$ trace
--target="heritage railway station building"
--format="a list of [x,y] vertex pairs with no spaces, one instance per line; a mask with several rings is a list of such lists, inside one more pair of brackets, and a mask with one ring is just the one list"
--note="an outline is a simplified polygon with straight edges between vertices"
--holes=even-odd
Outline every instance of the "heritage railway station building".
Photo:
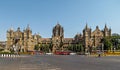
[[86,23],[86,25],[84,29],[83,28],[83,33],[81,34],[76,34],[74,38],[64,38],[64,30],[62,26],[58,23],[57,24],[57,25],[53,27],[52,34],[51,38],[40,38],[42,37],[38,34],[36,34],[32,35],[32,31],[29,26],[29,25],[22,31],[21,31],[19,26],[16,31],[12,28],[11,27],[8,31],[7,29],[7,36],[6,47],[9,51],[12,48],[16,48],[16,50],[19,50],[21,52],[33,51],[36,44],[44,44],[48,45],[51,44],[52,46],[52,52],[55,52],[59,50],[60,51],[64,51],[68,50],[69,45],[71,45],[81,43],[82,45],[85,49],[86,52],[89,48],[90,47],[100,47],[102,45],[101,40],[105,37],[111,36],[111,29],[110,29],[105,25],[104,29],[102,30],[101,31],[97,25],[96,28],[93,32],[91,28],[90,29]]

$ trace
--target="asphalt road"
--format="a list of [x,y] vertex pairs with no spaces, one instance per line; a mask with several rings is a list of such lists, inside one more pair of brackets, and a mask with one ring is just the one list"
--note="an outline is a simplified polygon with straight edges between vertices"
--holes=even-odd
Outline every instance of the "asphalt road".
[[27,55],[23,57],[0,57],[0,70],[119,70],[120,68],[120,56],[107,56],[98,58],[98,57],[89,56],[73,55],[39,55],[29,56]]

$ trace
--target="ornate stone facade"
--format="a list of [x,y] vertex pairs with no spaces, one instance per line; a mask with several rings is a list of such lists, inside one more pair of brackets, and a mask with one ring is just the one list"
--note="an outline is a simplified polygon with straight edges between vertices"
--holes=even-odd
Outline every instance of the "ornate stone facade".
[[54,52],[58,50],[62,50],[63,42],[64,36],[64,32],[63,27],[59,24],[57,24],[53,29],[52,41],[53,49],[52,51]]
[[93,32],[91,28],[90,29],[86,23],[86,25],[84,29],[83,30],[83,35],[78,33],[76,34],[74,38],[64,38],[64,30],[62,26],[58,23],[57,24],[54,28],[53,26],[52,37],[53,38],[41,38],[40,35],[37,34],[33,35],[32,36],[32,32],[29,26],[27,26],[27,28],[25,30],[21,31],[19,27],[15,32],[11,27],[7,32],[7,48],[10,49],[16,47],[17,47],[18,50],[22,52],[25,51],[34,50],[34,46],[39,43],[44,44],[52,44],[52,52],[61,51],[66,51],[69,46],[69,45],[81,43],[85,49],[85,51],[89,50],[90,47],[97,47],[101,46],[102,42],[101,44],[101,39],[105,38],[103,37],[111,36],[111,29],[108,29],[106,25],[105,26],[103,30],[100,30],[98,26],[96,26],[96,28]]
[[83,44],[86,49],[86,52],[90,47],[94,48],[92,47],[98,47],[98,49],[101,45],[102,46],[101,40],[105,37],[111,36],[111,29],[108,29],[106,25],[105,24],[104,30],[100,30],[98,26],[96,26],[96,28],[92,33],[92,29],[90,28],[86,25],[86,26],[83,31],[83,35],[84,43]]
[[25,30],[23,30],[23,33],[20,29],[20,28],[19,26],[15,32],[13,29],[14,28],[10,28],[7,32],[7,46],[6,44],[8,50],[9,49],[15,49],[19,51],[24,52],[29,51],[34,49],[35,43],[36,45],[38,41],[36,40],[40,37],[39,36],[35,34],[36,35],[32,35],[32,32],[29,26],[29,24]]

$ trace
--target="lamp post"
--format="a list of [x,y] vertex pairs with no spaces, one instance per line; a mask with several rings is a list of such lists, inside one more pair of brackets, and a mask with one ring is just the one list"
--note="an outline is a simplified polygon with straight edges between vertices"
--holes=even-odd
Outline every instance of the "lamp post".
[[102,51],[104,54],[104,46],[102,42]]
[[104,39],[101,39],[101,51],[104,52]]

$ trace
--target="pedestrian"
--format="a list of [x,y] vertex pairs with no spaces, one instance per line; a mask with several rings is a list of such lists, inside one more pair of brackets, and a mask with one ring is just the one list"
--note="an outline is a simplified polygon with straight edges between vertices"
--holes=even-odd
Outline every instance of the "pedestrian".
[[98,57],[101,57],[101,52],[99,50],[98,55]]

